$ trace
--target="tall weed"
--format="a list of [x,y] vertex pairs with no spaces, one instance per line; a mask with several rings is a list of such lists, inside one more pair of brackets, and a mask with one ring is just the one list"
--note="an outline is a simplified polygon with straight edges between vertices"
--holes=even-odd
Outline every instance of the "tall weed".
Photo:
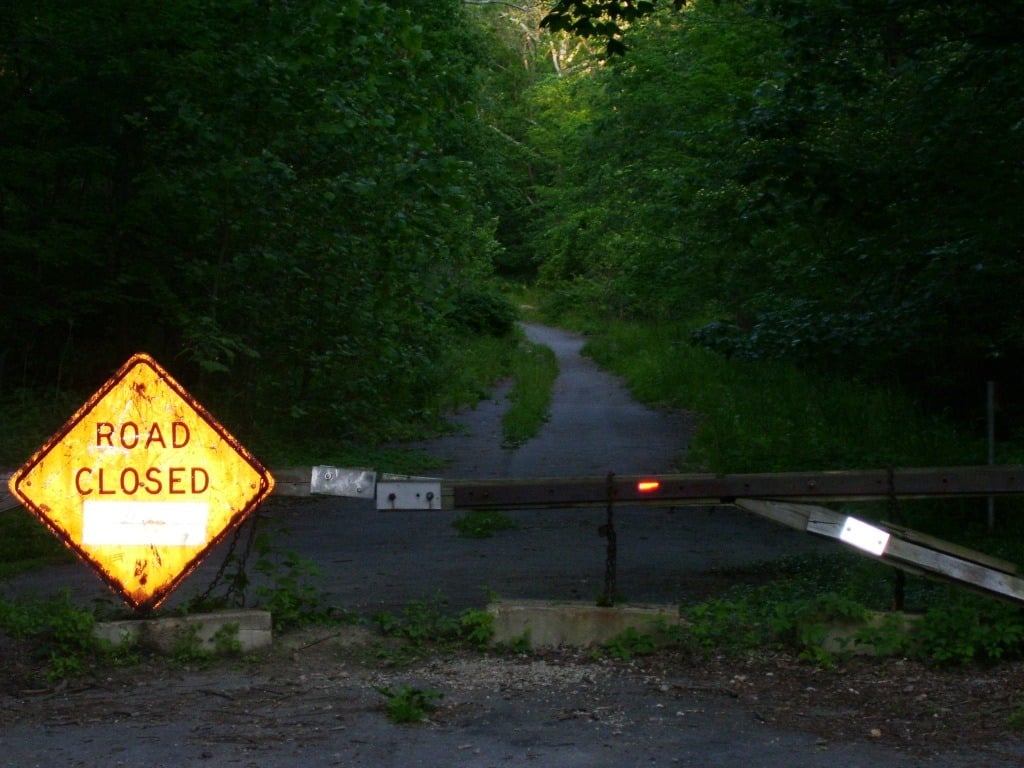
[[899,392],[815,375],[782,363],[736,360],[688,343],[686,327],[667,324],[652,326],[621,322],[606,322],[593,332],[585,351],[602,365],[626,377],[635,395],[643,401],[696,411],[700,426],[691,447],[690,464],[719,472],[744,472],[945,465],[982,463],[986,455],[980,438],[964,435],[944,419],[923,414],[913,401]]
[[549,347],[523,342],[517,350],[513,358],[512,372],[514,377],[514,385],[509,397],[511,403],[503,418],[503,441],[506,447],[514,447],[534,437],[548,418],[553,386],[558,374],[558,366],[553,352]]

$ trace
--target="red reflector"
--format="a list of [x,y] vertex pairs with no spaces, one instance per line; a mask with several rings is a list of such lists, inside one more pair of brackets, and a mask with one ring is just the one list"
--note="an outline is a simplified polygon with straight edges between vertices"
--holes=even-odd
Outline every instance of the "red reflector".
[[637,490],[641,493],[649,493],[657,491],[660,489],[660,481],[654,480],[643,480],[637,482]]

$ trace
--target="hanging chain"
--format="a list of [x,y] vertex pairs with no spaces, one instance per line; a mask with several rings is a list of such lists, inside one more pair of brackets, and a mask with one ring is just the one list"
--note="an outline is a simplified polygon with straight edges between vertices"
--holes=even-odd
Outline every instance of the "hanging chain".
[[616,588],[617,554],[617,538],[614,523],[614,503],[615,495],[614,472],[609,472],[607,476],[607,499],[606,522],[600,531],[606,537],[606,556],[604,586],[604,592],[599,601],[598,605],[611,607],[615,604]]
[[[235,529],[223,561],[206,589],[192,601],[196,604],[203,604],[210,600],[211,596],[224,580],[228,582],[224,598],[226,604],[241,608],[245,603],[248,578],[246,574],[247,563],[255,541],[259,513],[250,516],[248,520]],[[244,547],[240,555],[236,557],[235,553],[244,533],[246,536]],[[227,569],[230,564],[236,564],[235,572],[230,578],[224,579]]]

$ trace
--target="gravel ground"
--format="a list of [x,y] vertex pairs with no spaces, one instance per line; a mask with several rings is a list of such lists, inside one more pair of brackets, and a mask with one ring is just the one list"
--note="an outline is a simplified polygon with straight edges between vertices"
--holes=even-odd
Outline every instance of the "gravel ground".
[[[390,663],[387,643],[360,628],[331,628],[280,637],[273,649],[243,661],[220,661],[198,668],[157,662],[110,670],[55,686],[25,687],[11,677],[12,656],[4,655],[0,699],[0,766],[374,766],[410,764],[476,766],[709,766],[742,765],[784,768],[881,767],[1007,768],[1022,764],[1024,744],[1004,723],[1017,706],[1024,668],[1011,664],[983,672],[936,672],[908,662],[863,660],[828,672],[773,653],[745,659],[694,658],[667,651],[630,662],[598,658],[586,651],[556,651],[526,655],[499,655],[462,652],[435,655],[406,666]],[[396,725],[387,720],[382,689],[399,690],[403,685],[440,694],[437,708],[419,725]]]

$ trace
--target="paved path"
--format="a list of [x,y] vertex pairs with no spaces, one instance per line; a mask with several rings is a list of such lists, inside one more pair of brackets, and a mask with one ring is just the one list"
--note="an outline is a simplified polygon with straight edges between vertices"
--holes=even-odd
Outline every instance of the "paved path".
[[676,470],[684,458],[696,424],[690,414],[655,410],[637,403],[617,378],[603,371],[580,353],[586,340],[575,333],[533,324],[522,326],[529,340],[553,349],[560,369],[555,383],[548,420],[537,436],[516,450],[501,449],[501,418],[508,405],[503,388],[495,398],[454,418],[462,433],[416,444],[424,451],[447,458],[446,478],[521,478],[555,476],[603,476],[611,470],[619,474],[659,473]]
[[[363,504],[327,499],[292,508],[282,502],[276,518],[290,530],[286,545],[312,558],[328,576],[327,592],[339,603],[364,611],[392,608],[440,593],[458,607],[480,606],[490,590],[503,597],[593,601],[603,591],[605,542],[596,532],[605,521],[605,509],[571,509],[508,511],[518,528],[481,541],[460,537],[450,525],[458,512],[375,512]],[[456,416],[460,433],[410,445],[447,460],[442,475],[450,479],[571,476],[668,472],[678,467],[695,428],[691,414],[656,411],[636,403],[619,380],[579,354],[584,341],[579,335],[537,325],[527,325],[529,339],[552,347],[561,370],[553,391],[550,419],[536,437],[515,451],[501,448],[501,417],[508,404],[503,391],[474,410]],[[709,572],[776,558],[788,552],[819,551],[828,544],[728,508],[629,508],[617,510],[618,551],[618,590],[627,600],[640,603],[676,603],[705,592]]]
[[[640,766],[787,768],[1008,768],[1020,761],[973,754],[946,754],[927,759],[909,756],[868,738],[845,742],[770,726],[754,708],[672,673],[654,679],[630,672],[630,665],[554,664],[530,657],[441,658],[406,669],[366,668],[326,642],[305,642],[293,649],[280,647],[260,665],[127,673],[40,696],[0,690],[0,767],[220,766],[524,766],[632,768]],[[504,596],[592,600],[601,590],[604,542],[595,534],[604,510],[549,510],[508,513],[520,527],[485,540],[462,539],[451,527],[452,513],[380,513],[352,500],[322,498],[305,500],[274,499],[264,509],[280,549],[297,551],[325,573],[321,586],[329,601],[367,613],[394,609],[439,592],[456,607],[483,606],[486,587]],[[693,421],[684,414],[662,414],[634,404],[618,382],[579,356],[579,337],[530,325],[530,337],[555,349],[561,368],[550,421],[536,439],[514,453],[500,449],[503,395],[457,417],[467,433],[418,445],[450,459],[444,475],[453,478],[655,472],[670,469],[686,450]],[[619,512],[619,589],[633,602],[677,602],[699,594],[709,572],[819,545],[816,541],[728,509],[624,509]],[[396,727],[383,718],[379,686],[437,689],[446,695],[443,716],[421,727]],[[0,594],[70,587],[83,602],[106,593],[82,565],[67,565],[0,585]],[[204,587],[213,563],[185,583],[184,595]]]

